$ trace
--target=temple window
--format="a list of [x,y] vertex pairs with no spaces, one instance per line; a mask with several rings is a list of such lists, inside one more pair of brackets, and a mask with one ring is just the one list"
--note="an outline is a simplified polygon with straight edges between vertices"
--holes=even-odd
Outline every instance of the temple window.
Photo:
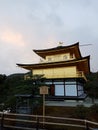
[[63,58],[64,60],[68,60],[69,56],[68,58],[68,55],[64,55]]
[[52,60],[52,58],[49,57],[48,60],[50,63]]
[[70,57],[72,59],[76,58],[75,57],[74,54],[71,54]]

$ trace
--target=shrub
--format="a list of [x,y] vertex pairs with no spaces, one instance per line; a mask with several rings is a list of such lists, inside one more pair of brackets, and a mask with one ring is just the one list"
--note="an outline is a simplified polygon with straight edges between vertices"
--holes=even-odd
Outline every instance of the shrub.
[[91,112],[97,114],[98,112],[98,104],[94,104],[90,109]]
[[75,109],[75,113],[74,113],[76,118],[85,119],[87,115],[87,109],[82,105],[77,105],[77,107]]

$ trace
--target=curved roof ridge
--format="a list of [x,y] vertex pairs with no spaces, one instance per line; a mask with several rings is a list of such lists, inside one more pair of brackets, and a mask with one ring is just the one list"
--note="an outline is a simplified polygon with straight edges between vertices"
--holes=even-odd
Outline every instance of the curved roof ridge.
[[79,46],[79,42],[76,43],[71,45],[65,46],[59,46],[52,48],[47,49],[35,50],[36,49],[32,50],[38,55],[43,58],[47,57],[46,56],[58,54],[63,54],[67,52],[65,51],[70,52],[71,50],[71,53],[75,53],[79,56],[77,57],[82,57],[80,51]]
[[51,50],[58,49],[68,48],[74,46],[79,46],[79,42],[77,42],[71,45],[63,46],[59,46],[51,48],[41,49],[33,49],[33,50],[36,54],[37,51],[40,52]]

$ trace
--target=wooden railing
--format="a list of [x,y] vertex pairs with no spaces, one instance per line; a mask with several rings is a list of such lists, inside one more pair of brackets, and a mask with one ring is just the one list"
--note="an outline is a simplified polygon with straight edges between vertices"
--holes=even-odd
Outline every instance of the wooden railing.
[[[40,128],[44,128],[43,127],[47,129],[48,128],[58,128],[60,127],[61,129],[65,129],[69,127],[71,129],[75,127],[76,128],[80,130],[93,130],[93,128],[98,128],[98,123],[96,122],[91,122],[93,121],[79,119],[71,118],[59,117],[47,116],[35,115],[19,114],[12,113],[8,113],[0,112],[0,119],[1,125],[0,123],[1,130],[3,130],[3,128],[6,128],[22,130],[32,130],[32,128],[35,128],[37,130]],[[43,119],[44,118],[44,121]]]

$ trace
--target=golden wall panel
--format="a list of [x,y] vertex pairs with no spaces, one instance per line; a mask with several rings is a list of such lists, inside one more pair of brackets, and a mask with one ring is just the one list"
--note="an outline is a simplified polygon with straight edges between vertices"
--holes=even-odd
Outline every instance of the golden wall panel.
[[39,69],[33,70],[33,75],[39,74],[37,75],[43,74],[45,74],[43,75],[47,78],[63,78],[72,77],[76,77],[77,76],[76,67],[77,66],[72,66],[74,67],[67,67],[55,68],[41,69]]
[[75,57],[72,58],[70,54],[71,53],[64,53],[66,54],[62,54],[56,55],[46,56],[46,60],[44,61],[49,62],[62,61],[67,60],[71,60],[75,58]]

